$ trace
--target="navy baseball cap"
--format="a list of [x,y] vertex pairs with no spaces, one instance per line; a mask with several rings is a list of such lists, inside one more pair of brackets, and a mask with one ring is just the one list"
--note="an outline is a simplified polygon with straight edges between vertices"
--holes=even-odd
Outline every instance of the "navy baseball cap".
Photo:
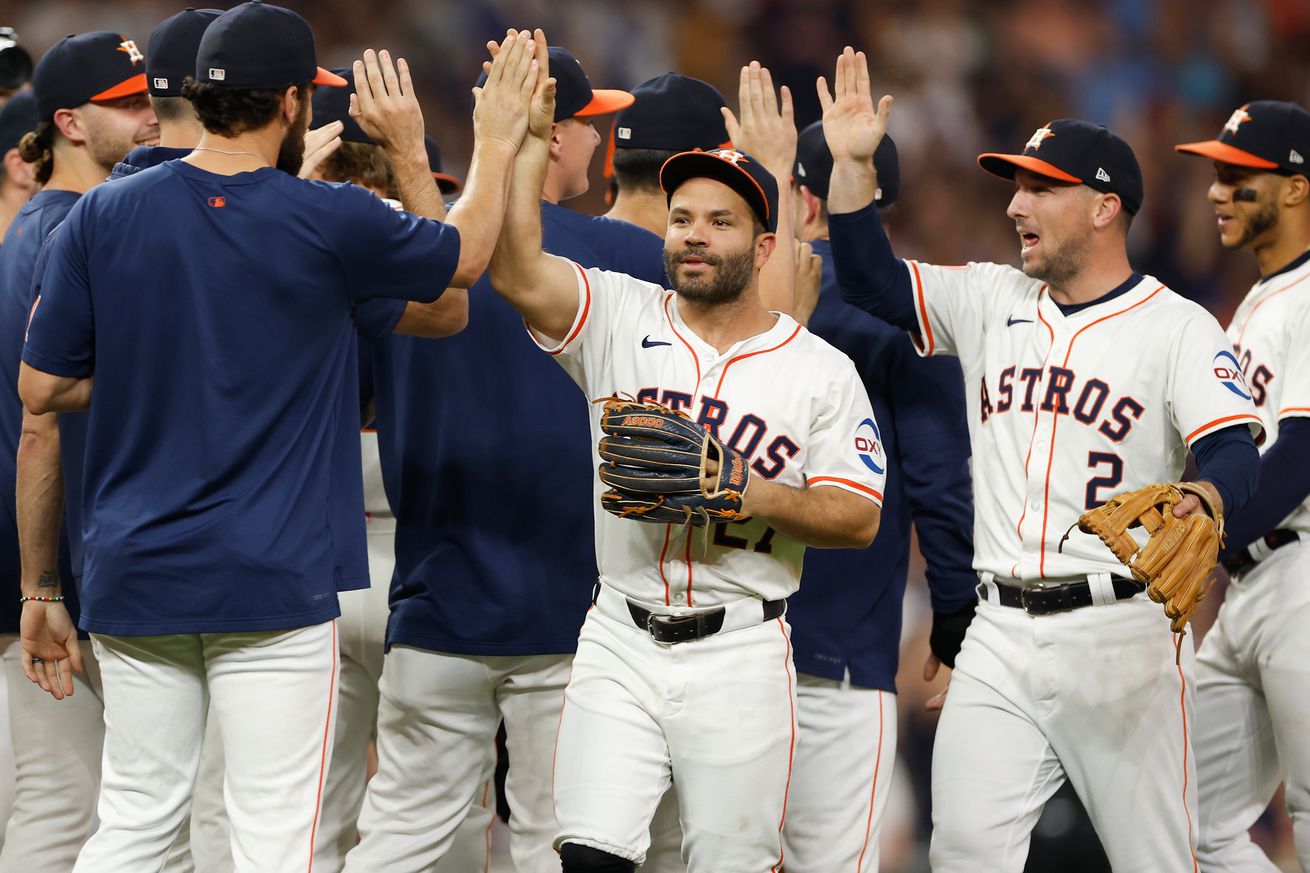
[[[826,200],[829,194],[830,178],[834,161],[824,135],[821,121],[816,121],[804,129],[798,137],[797,156],[793,171],[793,176],[797,184],[805,186],[816,196]],[[899,190],[899,164],[897,148],[890,135],[885,134],[876,149],[873,158],[878,187],[875,193],[875,204],[879,207],[888,207],[896,201]]]
[[152,96],[167,97],[180,96],[184,79],[195,74],[197,54],[201,40],[208,26],[223,13],[218,9],[197,9],[189,7],[160,23],[151,34],[147,48],[146,73],[149,92]]
[[429,136],[425,136],[425,147],[428,157],[430,171],[440,190],[444,194],[449,194],[457,192],[462,188],[462,183],[454,177],[443,172],[441,154],[437,143]]
[[1016,169],[1021,168],[1052,179],[1085,185],[1097,191],[1119,195],[1126,211],[1136,214],[1145,195],[1141,171],[1131,147],[1121,138],[1103,126],[1076,119],[1060,119],[1038,129],[1029,140],[1021,154],[986,153],[979,156],[978,163],[986,171],[1002,178],[1014,180]]
[[318,66],[313,34],[308,24],[300,15],[286,8],[251,0],[224,13],[211,23],[201,40],[195,60],[195,77],[198,82],[227,88],[249,90],[277,90],[294,84],[309,83],[344,88],[348,83],[344,78]]
[[1233,112],[1225,124],[1217,139],[1177,145],[1176,151],[1208,157],[1213,160],[1234,165],[1265,170],[1282,175],[1310,175],[1306,162],[1310,157],[1310,113],[1296,103],[1277,101],[1253,101],[1242,106]]
[[73,109],[89,102],[113,100],[147,91],[145,56],[134,41],[114,32],[99,31],[67,36],[47,51],[38,62],[33,73],[32,86],[35,93],[38,120],[51,120],[58,109]]
[[12,96],[0,110],[0,159],[11,149],[16,148],[24,135],[36,128],[38,122],[34,92],[29,88],[25,88]]
[[329,72],[343,78],[347,83],[344,87],[316,89],[312,98],[313,126],[317,128],[338,120],[344,125],[340,137],[342,141],[369,144],[376,144],[349,114],[350,97],[355,91],[352,71],[342,68],[336,68]]
[[727,105],[724,97],[715,87],[701,80],[671,72],[650,79],[632,90],[635,102],[620,111],[615,120],[614,147],[680,152],[699,149],[706,150],[731,147],[721,109]]
[[708,178],[721,182],[742,196],[769,233],[777,230],[778,187],[775,177],[755,159],[735,149],[728,148],[709,151],[686,151],[670,157],[662,166],[660,172],[660,183],[669,201],[678,187],[692,178]]
[[555,122],[574,117],[588,117],[602,115],[617,111],[633,104],[635,98],[631,93],[621,90],[593,89],[587,76],[580,63],[566,48],[552,45],[549,49],[549,75],[556,79],[556,104],[554,118]]

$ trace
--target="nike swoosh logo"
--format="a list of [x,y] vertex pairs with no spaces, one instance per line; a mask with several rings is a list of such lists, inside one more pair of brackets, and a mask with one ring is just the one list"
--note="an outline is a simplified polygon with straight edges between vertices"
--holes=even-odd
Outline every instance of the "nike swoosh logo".
[[671,342],[661,341],[652,341],[648,335],[642,339],[642,348],[652,348],[660,346],[671,346]]
[[1007,327],[1012,326],[1016,324],[1023,323],[1033,323],[1033,319],[1017,319],[1010,316],[1007,320]]

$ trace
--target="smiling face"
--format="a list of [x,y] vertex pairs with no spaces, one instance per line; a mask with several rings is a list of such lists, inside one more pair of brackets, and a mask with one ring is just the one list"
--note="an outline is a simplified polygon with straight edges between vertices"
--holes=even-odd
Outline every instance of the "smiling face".
[[1092,245],[1094,202],[1101,195],[1086,186],[1058,181],[1020,168],[1014,176],[1017,188],[1006,214],[1013,219],[1020,238],[1023,272],[1030,277],[1044,281],[1055,287],[1062,287],[1071,279],[1079,274],[1088,262]]
[[[1265,242],[1276,233],[1280,216],[1278,202],[1284,179],[1278,175],[1262,170],[1215,162],[1215,179],[1208,191],[1208,198],[1214,206],[1221,244],[1226,248],[1236,249]],[[1240,198],[1235,196],[1237,191],[1254,192],[1255,200],[1247,199],[1249,195]]]
[[744,198],[723,183],[707,178],[692,178],[678,187],[670,200],[669,217],[665,240],[665,268],[674,290],[684,298],[697,303],[720,304],[737,300],[754,278],[755,272],[766,262],[774,234],[765,233]]
[[89,102],[72,111],[80,117],[89,154],[96,163],[108,172],[135,147],[145,145],[157,145],[159,140],[159,125],[147,94],[143,93],[101,102]]

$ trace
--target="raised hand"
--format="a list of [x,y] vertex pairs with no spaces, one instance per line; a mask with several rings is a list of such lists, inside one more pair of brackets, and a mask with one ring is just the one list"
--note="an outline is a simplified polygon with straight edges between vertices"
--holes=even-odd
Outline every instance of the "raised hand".
[[844,160],[871,161],[875,150],[886,132],[893,100],[890,95],[883,96],[875,109],[872,99],[868,66],[865,54],[847,46],[837,60],[833,93],[829,92],[827,81],[821,76],[816,84],[819,99],[823,112],[823,127],[826,141],[836,163]]
[[528,32],[511,30],[500,43],[487,43],[493,58],[489,67],[483,66],[487,74],[485,82],[473,89],[475,99],[474,120],[475,139],[484,141],[499,140],[508,143],[516,149],[522,144],[528,128],[530,106],[539,83],[540,64],[537,54],[535,41]]
[[782,86],[779,96],[775,91],[770,71],[755,61],[741,68],[739,87],[739,119],[726,107],[722,108],[728,134],[735,148],[754,157],[781,181],[790,176],[795,158],[798,134],[794,121],[792,96],[787,86]]
[[818,303],[822,281],[822,256],[814,253],[812,245],[808,242],[796,241],[795,300],[792,316],[799,323],[807,325]]
[[298,174],[301,179],[320,178],[318,174],[324,162],[339,149],[342,141],[340,137],[344,125],[339,121],[333,121],[321,127],[308,131],[305,136],[303,158],[301,168]]
[[351,95],[349,114],[369,137],[389,152],[415,153],[424,151],[424,120],[414,89],[407,62],[402,58],[393,64],[389,51],[375,52],[370,48],[352,65],[356,92]]

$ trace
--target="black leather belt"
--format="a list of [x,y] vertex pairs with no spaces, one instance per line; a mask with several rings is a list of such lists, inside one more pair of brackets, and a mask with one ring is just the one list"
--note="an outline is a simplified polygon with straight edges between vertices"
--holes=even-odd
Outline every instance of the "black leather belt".
[[[636,626],[647,631],[656,642],[673,644],[695,640],[717,633],[723,628],[726,612],[724,607],[683,615],[667,615],[655,614],[630,600],[627,607]],[[762,622],[769,621],[785,614],[786,600],[762,601]]]
[[[1072,610],[1093,605],[1091,585],[1086,580],[1061,584],[1041,584],[1021,588],[996,583],[1000,605],[1022,609],[1031,615],[1042,615]],[[1143,591],[1145,586],[1130,580],[1115,577],[1112,581],[1113,589],[1117,600],[1128,599]],[[990,587],[985,585],[979,585],[978,590],[982,599],[990,599]]]
[[[1249,547],[1244,549],[1223,561],[1223,565],[1230,575],[1236,577],[1260,562],[1250,555]],[[1297,532],[1286,529],[1277,529],[1261,538],[1270,552],[1299,541],[1299,536]]]

